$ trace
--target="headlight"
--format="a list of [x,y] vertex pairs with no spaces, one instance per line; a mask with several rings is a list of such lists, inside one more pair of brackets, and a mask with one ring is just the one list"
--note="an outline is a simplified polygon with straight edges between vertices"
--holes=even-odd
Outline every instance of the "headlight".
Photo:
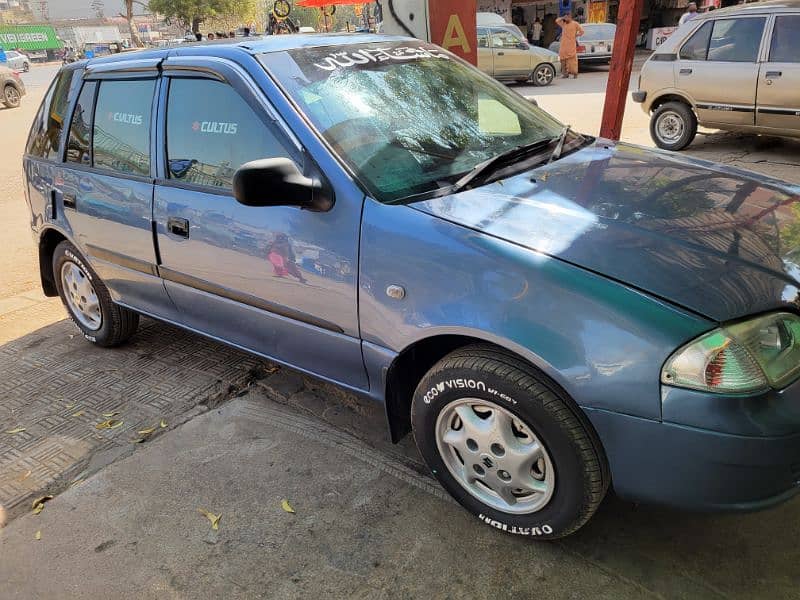
[[720,328],[702,336],[681,348],[670,357],[662,369],[661,378],[662,384],[714,392],[740,393],[764,390],[769,387],[780,388],[792,381],[800,372],[800,317],[789,313],[775,313]]

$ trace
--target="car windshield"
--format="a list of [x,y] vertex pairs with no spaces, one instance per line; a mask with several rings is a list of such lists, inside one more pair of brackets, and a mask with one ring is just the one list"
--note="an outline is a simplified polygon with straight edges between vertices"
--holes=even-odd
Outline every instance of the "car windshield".
[[383,202],[396,202],[451,187],[458,179],[492,157],[515,148],[558,137],[563,126],[518,94],[497,83],[438,47],[420,42],[404,41],[302,49],[263,54],[260,59],[335,152],[374,197]]
[[581,41],[597,41],[601,40],[605,41],[614,39],[616,31],[616,26],[613,24],[598,24],[594,25],[582,25],[585,33],[580,37]]

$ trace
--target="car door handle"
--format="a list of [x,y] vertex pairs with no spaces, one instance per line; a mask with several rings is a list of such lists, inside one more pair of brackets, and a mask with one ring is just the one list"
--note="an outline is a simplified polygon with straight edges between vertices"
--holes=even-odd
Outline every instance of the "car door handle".
[[506,54],[503,52],[498,52],[497,55],[499,56],[503,56]]
[[76,209],[76,196],[69,194],[63,194],[63,204],[64,208]]
[[693,70],[690,68],[682,68],[684,69],[680,69],[679,73],[682,75],[687,75],[692,74]]
[[766,78],[778,78],[782,76],[782,72],[780,71],[767,71],[766,74]]
[[173,234],[182,237],[189,238],[189,223],[187,219],[173,217],[169,217],[167,224],[168,231]]

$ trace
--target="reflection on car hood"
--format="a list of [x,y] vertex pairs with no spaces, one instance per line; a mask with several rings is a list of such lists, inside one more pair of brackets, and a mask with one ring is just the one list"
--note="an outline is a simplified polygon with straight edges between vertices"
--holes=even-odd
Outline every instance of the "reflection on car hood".
[[640,289],[720,322],[767,310],[797,305],[800,277],[800,188],[744,171],[623,144],[598,143],[550,164],[481,188],[412,204],[415,208],[441,218],[573,263]]

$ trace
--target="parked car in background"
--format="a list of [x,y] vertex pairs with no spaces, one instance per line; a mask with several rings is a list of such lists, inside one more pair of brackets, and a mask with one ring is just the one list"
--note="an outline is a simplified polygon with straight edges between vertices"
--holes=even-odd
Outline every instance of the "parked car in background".
[[782,0],[731,7],[707,13],[685,24],[657,49],[642,68],[637,91],[632,96],[651,117],[650,126],[651,137],[659,147],[670,150],[680,150],[688,146],[696,136],[698,125],[716,129],[733,130],[779,136],[800,137],[800,0]]
[[7,108],[14,108],[19,106],[21,102],[21,98],[26,94],[26,89],[24,84],[17,72],[6,67],[0,66],[0,93],[1,91],[0,100]]
[[[613,53],[614,40],[616,32],[616,25],[609,23],[600,23],[598,24],[582,24],[585,34],[578,39],[577,51],[579,63],[588,64],[609,64]],[[560,46],[560,41],[556,40],[550,44],[550,50],[558,54]]]
[[558,55],[546,49],[530,45],[517,26],[508,24],[485,27],[480,25],[477,29],[478,43],[478,68],[499,80],[523,82],[531,81],[538,86],[548,86],[560,71],[560,63]]
[[235,43],[198,44],[79,62],[62,68],[34,118],[23,158],[25,186],[44,294],[58,296],[85,339],[98,346],[116,346],[133,336],[143,313],[314,375],[379,403],[394,441],[411,431],[421,454],[444,488],[482,523],[505,532],[544,540],[569,535],[589,520],[611,485],[622,498],[691,509],[747,511],[776,505],[800,491],[800,189],[756,174],[576,133],[507,88],[441,48],[409,37],[368,35],[281,35]]
[[5,66],[13,70],[28,72],[30,69],[30,60],[28,56],[20,52],[7,50],[5,53],[7,60]]

